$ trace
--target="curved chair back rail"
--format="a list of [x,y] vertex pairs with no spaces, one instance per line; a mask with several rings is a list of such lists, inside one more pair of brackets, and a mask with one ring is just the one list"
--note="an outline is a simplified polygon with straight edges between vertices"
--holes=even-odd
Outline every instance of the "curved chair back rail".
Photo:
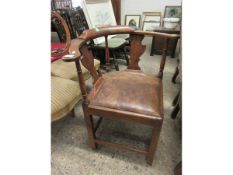
[[130,34],[130,63],[127,69],[140,70],[140,68],[138,64],[140,56],[144,53],[146,46],[142,45],[142,41],[145,35],[151,37],[157,36],[164,39],[166,42],[161,59],[159,71],[157,76],[162,79],[166,58],[167,50],[169,39],[174,38],[179,38],[180,36],[176,34],[169,34],[156,32],[152,32],[137,30],[127,26],[107,26],[98,28],[95,29],[85,30],[82,35],[78,38],[71,41],[71,45],[69,49],[69,53],[74,57],[63,57],[63,61],[67,62],[74,61],[76,62],[77,70],[81,88],[84,100],[86,96],[85,83],[84,79],[82,76],[82,72],[79,61],[80,59],[83,65],[90,73],[92,77],[94,83],[99,79],[101,79],[101,75],[95,70],[94,65],[94,57],[88,47],[86,43],[91,40],[99,37],[117,34]]
[[130,27],[126,26],[107,26],[98,28],[94,29],[86,30],[82,33],[82,35],[78,37],[78,38],[71,41],[71,44],[69,49],[69,53],[75,55],[75,59],[74,60],[65,58],[62,60],[69,62],[69,61],[73,61],[77,58],[81,58],[81,54],[79,50],[83,44],[87,43],[86,42],[96,38],[109,35],[120,34],[130,34],[146,36],[151,36],[149,37],[158,36],[164,38],[164,39],[179,38],[180,36],[176,34],[169,34],[156,32],[152,32],[146,31],[136,30]]

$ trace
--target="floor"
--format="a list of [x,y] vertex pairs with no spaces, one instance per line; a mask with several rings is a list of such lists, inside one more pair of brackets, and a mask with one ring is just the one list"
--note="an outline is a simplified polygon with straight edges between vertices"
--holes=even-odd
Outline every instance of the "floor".
[[[163,82],[164,90],[164,107],[165,117],[154,161],[152,166],[150,166],[146,163],[144,155],[133,152],[119,150],[101,146],[98,146],[98,150],[93,150],[88,146],[87,133],[84,121],[82,109],[80,103],[76,105],[75,111],[76,117],[68,116],[61,120],[51,124],[52,131],[51,138],[51,175],[58,175],[124,175],[173,175],[174,168],[181,160],[181,122],[179,118],[175,120],[171,119],[170,115],[173,108],[172,105],[172,101],[178,91],[179,84],[173,84],[171,80],[176,64],[176,59],[172,59],[167,56],[167,61],[165,66]],[[138,125],[131,123],[119,122],[107,120],[104,119],[98,131],[97,135],[110,140],[120,143],[128,143],[137,146],[144,147],[148,142],[152,130],[143,125]],[[151,38],[145,38],[143,42],[147,45],[147,49],[142,57],[141,56],[140,66],[143,71],[147,73],[156,74],[159,67],[160,57],[159,55],[150,56]],[[120,64],[120,70],[125,69],[126,67],[123,61]]]

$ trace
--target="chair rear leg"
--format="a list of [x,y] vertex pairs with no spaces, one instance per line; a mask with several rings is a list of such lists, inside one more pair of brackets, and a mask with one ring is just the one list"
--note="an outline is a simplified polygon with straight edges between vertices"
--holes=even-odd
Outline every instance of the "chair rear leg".
[[176,80],[178,75],[179,75],[179,71],[178,66],[177,66],[172,78],[172,83],[176,84]]
[[70,113],[72,118],[75,118],[75,108],[73,108]]
[[180,90],[175,97],[172,103],[172,106],[174,106],[178,103],[180,96]]
[[123,49],[124,56],[127,63],[127,66],[129,66],[129,59],[126,53],[126,46],[124,46]]
[[113,60],[116,71],[119,71],[118,61],[117,63],[115,52],[113,50],[112,54],[113,52]]
[[149,146],[149,150],[146,156],[147,163],[150,165],[152,165],[154,158],[155,153],[157,146],[157,144],[159,139],[160,133],[162,126],[162,122],[164,121],[158,121],[155,125],[153,129],[153,131],[151,141]]
[[176,119],[178,112],[179,114],[180,108],[179,102],[178,102],[173,110],[171,114],[171,117],[172,119]]

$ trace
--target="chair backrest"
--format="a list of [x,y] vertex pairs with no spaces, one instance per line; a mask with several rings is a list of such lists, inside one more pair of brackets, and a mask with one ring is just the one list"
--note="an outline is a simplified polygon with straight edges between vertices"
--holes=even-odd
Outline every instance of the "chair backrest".
[[162,79],[166,58],[168,43],[169,39],[174,38],[179,38],[179,35],[173,34],[169,34],[154,32],[149,32],[137,30],[127,26],[107,26],[96,29],[93,29],[84,31],[80,37],[71,41],[71,46],[69,49],[70,56],[64,57],[63,56],[63,60],[68,62],[75,61],[77,68],[78,75],[81,89],[84,99],[86,99],[85,81],[82,75],[82,69],[81,71],[80,60],[83,65],[90,73],[92,77],[94,83],[98,83],[101,79],[102,75],[94,69],[94,57],[91,51],[86,43],[90,40],[100,37],[105,36],[116,34],[130,34],[130,47],[131,45],[130,54],[130,63],[127,69],[140,70],[140,68],[138,64],[140,56],[144,53],[146,46],[142,44],[142,39],[143,41],[144,36],[151,36],[149,37],[158,36],[166,40],[166,45],[163,52],[160,64],[160,68],[157,76]]
[[57,23],[61,25],[59,26],[64,29],[65,33],[66,40],[65,43],[65,47],[62,49],[58,50],[54,50],[51,52],[51,56],[54,57],[58,57],[56,56],[62,55],[62,54],[67,52],[70,46],[71,40],[69,29],[65,21],[59,14],[60,13],[58,13],[54,11],[51,12],[51,17],[52,19],[55,18],[60,22]]

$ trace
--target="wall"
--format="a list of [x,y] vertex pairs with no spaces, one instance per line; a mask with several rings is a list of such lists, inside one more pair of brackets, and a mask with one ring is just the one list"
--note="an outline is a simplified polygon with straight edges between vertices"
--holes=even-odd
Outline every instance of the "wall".
[[143,12],[157,11],[162,13],[162,17],[164,12],[165,6],[170,5],[181,5],[181,0],[121,0],[121,24],[124,25],[125,19],[125,15],[128,14],[138,14],[142,15],[142,11]]
[[72,0],[72,4],[74,8],[75,7],[81,6],[81,0]]

